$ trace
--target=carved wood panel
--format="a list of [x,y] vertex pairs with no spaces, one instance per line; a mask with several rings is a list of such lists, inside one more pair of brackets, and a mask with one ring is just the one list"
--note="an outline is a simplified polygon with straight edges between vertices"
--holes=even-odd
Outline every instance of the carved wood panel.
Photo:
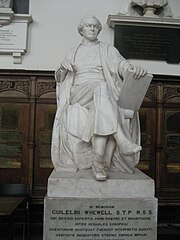
[[10,77],[0,76],[0,181],[3,182],[27,183],[29,178],[29,160],[28,143],[29,121],[29,103],[28,98],[30,95],[30,83],[28,77]]
[[35,127],[36,131],[35,138],[35,154],[34,175],[34,192],[39,193],[44,192],[45,194],[47,184],[47,180],[49,176],[53,169],[53,166],[51,160],[51,146],[52,128],[54,120],[54,118],[56,110],[56,105],[54,104],[50,104],[38,103],[36,107],[36,116],[38,116],[38,118],[36,118],[36,123]]

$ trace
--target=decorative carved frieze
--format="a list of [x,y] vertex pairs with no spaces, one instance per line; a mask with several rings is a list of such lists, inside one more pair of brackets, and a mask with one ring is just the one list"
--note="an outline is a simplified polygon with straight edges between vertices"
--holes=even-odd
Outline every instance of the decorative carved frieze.
[[146,97],[150,99],[151,101],[155,101],[156,99],[156,86],[154,85],[150,85],[150,88],[149,86],[148,90],[146,94]]
[[51,82],[38,82],[37,85],[37,97],[38,97],[46,93],[51,92],[55,92],[56,86],[56,85],[55,81]]
[[18,91],[23,93],[28,96],[30,95],[30,86],[29,81],[25,80],[16,80],[18,81],[12,80],[0,80],[0,92],[7,91]]
[[178,86],[165,86],[163,89],[163,97],[164,101],[166,101],[171,98],[176,97],[180,97],[180,87]]

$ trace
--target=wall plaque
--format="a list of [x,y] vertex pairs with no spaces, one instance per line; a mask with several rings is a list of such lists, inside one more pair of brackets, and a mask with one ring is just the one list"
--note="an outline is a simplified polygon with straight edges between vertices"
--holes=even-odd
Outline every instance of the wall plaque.
[[2,26],[0,29],[0,54],[11,54],[13,55],[14,63],[21,63],[22,59],[21,60],[21,55],[26,53],[27,47],[27,36],[28,24],[33,21],[31,15],[15,14],[13,18],[11,23],[8,25]]
[[167,61],[167,63],[173,63],[178,64],[180,61],[180,19],[164,18],[158,18],[156,19],[152,18],[134,17],[126,16],[110,15],[108,18],[108,26],[115,28],[114,39],[114,43],[115,47],[119,50],[124,57],[130,59],[143,59],[156,60]]
[[0,28],[0,47],[2,52],[3,48],[5,50],[10,49],[8,50],[19,49],[25,49],[26,47],[26,43],[24,40],[24,36],[23,32],[25,31],[25,25],[23,24],[17,25],[12,23],[12,24],[9,25],[5,27]]
[[119,50],[124,57],[130,59],[142,59],[159,60],[166,61],[169,63],[180,63],[180,29],[156,28],[139,26],[141,27],[133,26],[115,26],[115,39],[114,43],[115,47]]

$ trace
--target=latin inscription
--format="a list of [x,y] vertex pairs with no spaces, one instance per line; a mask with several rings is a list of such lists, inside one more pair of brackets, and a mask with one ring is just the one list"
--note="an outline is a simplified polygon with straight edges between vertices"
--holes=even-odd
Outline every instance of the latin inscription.
[[45,213],[45,217],[44,240],[58,239],[77,240],[126,240],[155,239],[156,231],[156,206],[156,202],[152,203],[152,199],[145,201],[141,199],[134,201],[130,199],[113,200],[102,200],[100,201],[92,199],[74,199],[70,200],[64,199],[47,199],[45,204],[46,208]]
[[18,38],[17,37],[17,33],[16,35],[13,30],[5,29],[1,28],[3,29],[0,29],[0,47],[10,47],[14,46],[14,39]]
[[153,27],[133,26],[115,26],[115,45],[122,55],[126,58],[145,59],[160,60],[164,60],[170,63],[180,63],[180,29],[160,28]]
[[5,51],[12,49],[25,50],[26,48],[26,35],[24,34],[26,31],[26,23],[21,23],[19,24],[13,23],[10,24],[5,26],[2,27],[4,28],[0,28],[0,52],[4,50]]

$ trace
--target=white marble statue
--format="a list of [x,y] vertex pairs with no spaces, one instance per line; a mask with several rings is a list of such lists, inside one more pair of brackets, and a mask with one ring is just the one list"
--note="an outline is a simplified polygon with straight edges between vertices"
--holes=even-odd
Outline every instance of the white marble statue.
[[100,21],[95,16],[85,16],[81,21],[78,27],[78,31],[82,37],[82,42],[68,53],[65,59],[55,73],[55,77],[57,84],[57,110],[53,128],[51,155],[54,166],[57,171],[74,171],[91,168],[94,175],[97,180],[106,180],[107,176],[107,169],[117,170],[124,172],[132,173],[139,160],[139,153],[141,149],[140,142],[140,135],[138,114],[130,110],[120,108],[117,103],[118,98],[122,83],[122,80],[127,70],[132,70],[136,79],[146,74],[146,70],[140,67],[134,66],[121,56],[116,48],[108,44],[98,41],[97,37],[102,28]]

